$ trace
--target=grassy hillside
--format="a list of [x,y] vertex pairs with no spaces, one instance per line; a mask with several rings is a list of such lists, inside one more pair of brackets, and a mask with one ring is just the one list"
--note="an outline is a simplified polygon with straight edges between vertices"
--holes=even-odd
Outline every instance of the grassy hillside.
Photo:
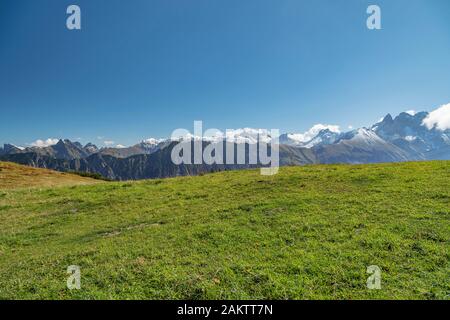
[[74,174],[63,173],[50,170],[34,168],[20,165],[8,162],[0,162],[0,189],[13,189],[35,187],[41,187],[41,188],[73,185],[88,184],[97,183],[94,179],[84,177]]
[[[203,299],[218,298],[255,299],[262,298],[285,299],[361,299],[365,298],[410,299],[450,299],[450,162],[436,162],[366,165],[321,165],[282,168],[277,176],[260,176],[258,170],[226,172],[196,177],[130,182],[101,183],[94,185],[39,189],[0,189],[0,298],[90,299],[143,298],[184,298]],[[382,290],[370,290],[366,288],[367,268],[377,264],[382,270]],[[68,265],[79,265],[81,269],[81,290],[70,291],[66,287]]]

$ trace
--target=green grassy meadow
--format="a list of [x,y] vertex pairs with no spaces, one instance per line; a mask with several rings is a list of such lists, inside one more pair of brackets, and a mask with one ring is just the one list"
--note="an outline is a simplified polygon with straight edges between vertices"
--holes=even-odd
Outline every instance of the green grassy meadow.
[[[450,161],[391,164],[357,165],[317,165],[298,167],[283,167],[276,176],[261,176],[258,170],[220,172],[202,176],[132,182],[97,182],[85,185],[28,187],[26,182],[16,188],[0,187],[0,299],[450,299]],[[382,269],[380,290],[369,290],[366,286],[366,268],[375,264]],[[81,269],[81,290],[69,290],[66,286],[68,265],[78,265]]]

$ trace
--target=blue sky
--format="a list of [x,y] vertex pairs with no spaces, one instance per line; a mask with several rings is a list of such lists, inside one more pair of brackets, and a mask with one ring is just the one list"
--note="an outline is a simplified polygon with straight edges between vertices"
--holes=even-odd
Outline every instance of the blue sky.
[[[372,124],[388,112],[394,114],[411,109],[429,111],[450,101],[450,1],[446,0],[306,0],[69,0],[0,0],[0,143],[10,142],[23,146],[37,139],[58,138],[80,139],[84,143],[91,141],[100,145],[104,139],[127,145],[145,138],[169,136],[175,128],[192,129],[194,120],[203,120],[205,128],[278,128],[283,132],[303,132],[316,123],[337,124],[344,129]],[[71,4],[80,5],[82,12],[82,31],[69,31],[66,27],[66,7]],[[382,30],[371,31],[366,28],[366,9],[369,4],[378,4],[382,11]]]

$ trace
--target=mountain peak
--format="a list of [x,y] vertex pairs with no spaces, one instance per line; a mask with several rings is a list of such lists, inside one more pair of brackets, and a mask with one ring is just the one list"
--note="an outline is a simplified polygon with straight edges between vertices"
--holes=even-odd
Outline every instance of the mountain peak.
[[382,122],[384,123],[388,123],[393,122],[393,119],[390,113],[389,113],[383,118]]
[[98,152],[98,150],[99,150],[97,146],[90,142],[86,144],[82,149],[86,150],[88,153],[92,154]]
[[148,139],[144,139],[146,140],[141,141],[141,145],[156,145],[164,141],[164,139],[160,139],[150,138]]
[[67,139],[60,139],[56,145],[50,146],[51,152],[56,158],[61,159],[79,159],[85,157],[88,153],[83,149],[82,145],[78,142],[74,143]]
[[402,112],[395,118],[398,119],[403,119],[414,118],[415,114],[413,114],[406,112]]
[[4,144],[3,151],[5,153],[12,153],[21,151],[21,148],[18,147],[12,144]]
[[50,147],[59,148],[64,148],[68,146],[68,145],[72,145],[72,142],[70,140],[66,139],[59,139],[57,143],[52,146],[48,146]]
[[94,144],[90,142],[88,142],[84,147],[84,148],[95,147],[97,148],[98,147]]

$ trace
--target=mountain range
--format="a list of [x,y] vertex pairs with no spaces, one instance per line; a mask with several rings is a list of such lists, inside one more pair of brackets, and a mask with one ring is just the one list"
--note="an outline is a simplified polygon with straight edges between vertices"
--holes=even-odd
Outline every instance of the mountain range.
[[[380,121],[370,127],[357,129],[341,133],[336,126],[314,126],[309,132],[302,134],[283,134],[279,137],[280,165],[299,165],[321,163],[349,163],[353,164],[429,160],[450,160],[450,129],[427,125],[426,120],[430,117],[428,112],[411,113],[403,112],[394,118],[389,114]],[[23,148],[7,143],[0,150],[0,160],[61,171],[76,171],[100,174],[109,179],[121,180],[172,177],[183,175],[194,175],[208,172],[258,167],[260,165],[188,165],[184,164],[176,165],[171,161],[171,152],[177,142],[170,139],[148,139],[130,147],[116,148],[99,148],[91,143],[85,145],[67,140],[60,140],[52,146]],[[249,146],[257,141],[255,137],[260,137],[266,133],[255,129],[240,129],[233,132],[231,140],[228,135],[226,146],[236,148],[238,144],[245,144],[246,155],[247,159],[253,150]],[[217,137],[202,138],[204,147],[218,141]],[[270,140],[273,138],[267,135],[261,139]]]

